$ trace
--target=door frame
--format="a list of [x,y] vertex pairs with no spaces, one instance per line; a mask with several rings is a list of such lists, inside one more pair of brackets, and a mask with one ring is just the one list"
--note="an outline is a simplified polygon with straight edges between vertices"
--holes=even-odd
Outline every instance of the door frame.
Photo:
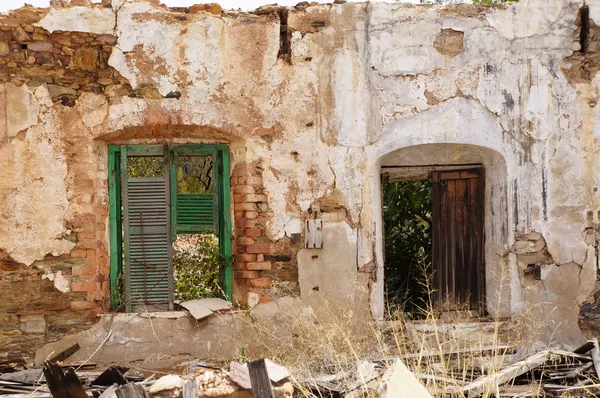
[[[462,164],[440,164],[393,166],[381,166],[379,179],[380,201],[381,210],[383,207],[383,185],[382,181],[385,175],[393,181],[410,180],[420,180],[432,178],[433,171],[447,172],[450,171],[460,171],[476,170],[479,174],[479,181],[478,203],[480,204],[479,215],[479,223],[482,234],[481,241],[481,264],[478,273],[478,287],[479,315],[483,316],[487,313],[486,294],[487,290],[486,273],[486,264],[485,247],[486,243],[485,228],[485,191],[486,177],[485,168],[482,163],[466,163]],[[383,210],[381,213],[381,258],[383,263],[385,263],[385,230],[383,220]],[[381,267],[381,281],[382,287],[385,283],[385,277],[383,264]],[[433,233],[434,225],[432,225],[432,268],[433,264],[434,241],[435,237]],[[432,213],[432,224],[434,215],[433,211],[436,206],[434,197],[432,197],[433,204]],[[382,300],[383,305],[381,315],[383,316],[385,312],[385,304]],[[384,300],[383,294],[381,299]]]

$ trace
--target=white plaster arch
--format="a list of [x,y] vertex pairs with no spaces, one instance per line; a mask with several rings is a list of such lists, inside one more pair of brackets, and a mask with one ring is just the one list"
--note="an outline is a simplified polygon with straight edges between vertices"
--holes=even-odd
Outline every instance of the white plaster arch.
[[488,312],[505,316],[516,313],[521,297],[521,290],[515,262],[508,254],[508,245],[514,238],[514,216],[510,210],[511,182],[517,177],[519,160],[523,150],[502,129],[497,116],[486,109],[478,101],[463,99],[454,99],[442,103],[428,111],[408,119],[396,119],[383,128],[380,140],[366,149],[372,176],[365,191],[365,199],[373,203],[371,215],[366,214],[362,225],[374,225],[373,237],[375,241],[374,254],[377,267],[377,277],[371,295],[371,309],[376,320],[384,316],[383,251],[383,227],[380,176],[382,165],[464,164],[481,163],[486,170],[486,208],[491,214],[486,214],[486,301]]

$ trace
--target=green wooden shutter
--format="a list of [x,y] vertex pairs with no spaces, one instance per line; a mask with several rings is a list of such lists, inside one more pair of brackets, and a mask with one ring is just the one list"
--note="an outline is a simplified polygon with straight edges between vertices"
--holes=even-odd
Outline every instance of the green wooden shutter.
[[184,233],[216,233],[215,206],[215,194],[177,194],[177,204],[176,208],[177,216],[177,231]]
[[[176,210],[174,221],[175,228],[173,232],[176,233],[217,234],[219,229],[219,205],[218,185],[219,178],[217,170],[217,151],[210,146],[198,145],[185,145],[187,146],[171,147],[173,155],[173,161],[171,164],[171,184],[173,193],[172,197],[175,201],[174,205]],[[180,193],[177,189],[177,170],[178,158],[181,156],[208,156],[212,156],[213,168],[213,178],[215,182],[212,193]]]
[[[121,174],[123,205],[126,293],[127,311],[139,309],[145,304],[173,309],[173,287],[170,201],[170,180],[168,170],[165,170],[165,177],[128,177],[127,159],[129,155],[140,155],[139,147],[123,147],[121,154]],[[154,147],[155,151],[162,154],[161,148]],[[148,151],[148,147],[140,149]]]

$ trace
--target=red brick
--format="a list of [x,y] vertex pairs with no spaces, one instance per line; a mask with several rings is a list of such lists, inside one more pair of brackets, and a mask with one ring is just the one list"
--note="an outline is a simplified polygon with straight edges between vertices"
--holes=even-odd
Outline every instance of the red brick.
[[245,216],[246,219],[256,219],[258,216],[258,212],[251,211],[247,211],[244,216]]
[[259,298],[259,303],[264,304],[272,301],[272,298],[268,296],[264,295],[261,295],[260,300]]
[[231,177],[230,180],[230,185],[233,186],[237,185],[238,183],[238,178],[236,177]]
[[257,255],[255,254],[237,254],[239,255],[235,255],[235,260],[238,261],[246,261],[244,262],[251,261],[256,261],[257,259]]
[[246,247],[242,245],[238,245],[237,247],[236,245],[236,254],[242,254],[246,252]]
[[244,201],[244,195],[240,194],[234,194],[233,197],[234,203],[240,203]]
[[98,287],[96,283],[94,282],[85,282],[81,283],[77,282],[73,282],[71,286],[72,291],[77,292],[93,292],[97,291]]
[[90,319],[97,318],[98,315],[97,314],[96,310],[89,310],[85,312],[85,317]]
[[262,234],[262,230],[258,228],[250,228],[245,230],[245,235],[249,237],[256,238],[260,237]]
[[246,263],[242,261],[235,261],[233,264],[233,268],[237,270],[242,270],[246,269]]
[[249,253],[259,254],[260,253],[269,253],[270,249],[270,244],[266,243],[262,243],[264,244],[255,244],[246,246],[246,252]]
[[272,264],[271,262],[247,262],[246,266],[248,270],[271,270]]
[[244,196],[244,201],[247,202],[267,202],[267,196],[262,194],[248,194]]
[[72,301],[70,304],[71,309],[76,310],[84,310],[91,309],[95,307],[95,305],[93,302],[85,301]]
[[244,212],[242,211],[235,211],[234,214],[234,219],[240,219],[244,218]]
[[236,203],[235,206],[235,210],[238,211],[257,211],[258,209],[257,205],[254,203],[247,203],[244,202],[240,203]]
[[263,182],[262,177],[257,177],[249,176],[251,177],[247,177],[245,182],[247,185],[262,186],[263,184]]
[[257,221],[255,220],[243,220],[243,227],[246,228],[254,228],[256,225]]
[[86,299],[89,301],[99,301],[103,299],[104,298],[101,290],[99,288],[96,290],[91,292],[87,292]]
[[236,243],[239,245],[250,245],[254,244],[254,239],[253,239],[249,237],[239,237],[236,239]]
[[74,249],[76,250],[72,250],[71,253],[70,252],[72,258],[85,258],[86,256],[86,252],[88,252],[84,249]]
[[97,270],[97,263],[95,255],[88,255],[85,259],[85,265],[89,267],[95,267]]
[[256,261],[261,262],[265,261],[264,260],[264,254],[258,254],[257,257]]
[[255,279],[259,277],[261,274],[257,271],[235,271],[234,275],[236,279]]
[[95,264],[90,265],[78,266],[73,266],[72,269],[72,275],[75,276],[88,276],[95,275],[98,273],[98,269]]
[[249,283],[251,286],[258,287],[269,287],[273,284],[271,278],[266,277],[262,277],[262,278],[249,279]]
[[245,185],[239,185],[234,188],[234,192],[238,194],[254,194],[254,188],[253,186]]
[[96,268],[98,269],[104,266],[108,265],[108,257],[104,256],[100,256],[96,258]]

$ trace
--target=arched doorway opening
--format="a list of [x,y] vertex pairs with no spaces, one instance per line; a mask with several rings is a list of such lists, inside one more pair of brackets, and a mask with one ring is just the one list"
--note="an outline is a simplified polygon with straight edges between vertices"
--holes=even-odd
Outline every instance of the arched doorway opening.
[[401,148],[382,157],[380,162],[382,199],[383,266],[385,298],[389,308],[400,307],[413,313],[424,308],[440,311],[467,311],[474,315],[482,315],[494,308],[495,313],[501,301],[510,302],[508,283],[503,284],[502,279],[508,277],[501,271],[504,267],[495,254],[500,252],[506,237],[506,192],[507,178],[504,158],[496,151],[479,146],[460,144],[425,144]]

